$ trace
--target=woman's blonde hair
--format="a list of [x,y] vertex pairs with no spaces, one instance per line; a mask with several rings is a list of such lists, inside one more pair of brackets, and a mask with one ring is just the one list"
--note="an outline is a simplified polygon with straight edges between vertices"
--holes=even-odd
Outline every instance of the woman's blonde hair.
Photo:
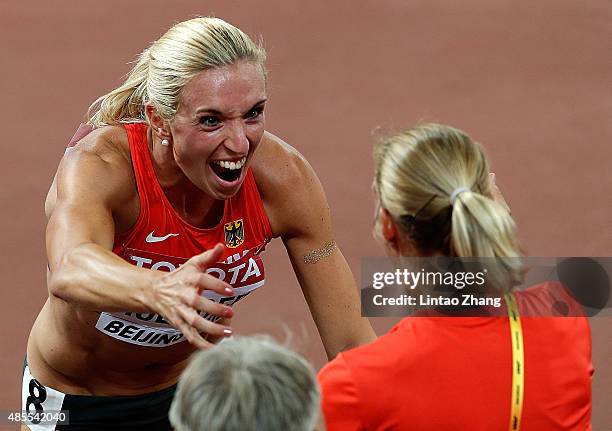
[[182,88],[185,83],[201,71],[234,64],[239,61],[249,61],[260,65],[265,78],[264,64],[266,55],[261,44],[256,44],[243,31],[220,19],[211,17],[200,17],[176,24],[161,37],[139,55],[136,64],[126,77],[122,85],[96,100],[88,110],[88,123],[96,127],[124,122],[146,121],[145,105],[150,102],[163,119],[172,120],[176,113]]
[[[482,148],[465,133],[452,127],[428,122],[406,130],[398,134],[384,138],[377,144],[374,151],[375,167],[375,188],[382,207],[386,209],[397,223],[403,235],[407,236],[421,254],[426,256],[439,254],[461,258],[470,257],[496,258],[493,272],[487,277],[498,290],[507,291],[522,280],[522,270],[519,259],[520,247],[514,222],[508,210],[491,198],[489,174],[489,165]],[[462,188],[467,189],[455,196],[451,203],[451,195]]]

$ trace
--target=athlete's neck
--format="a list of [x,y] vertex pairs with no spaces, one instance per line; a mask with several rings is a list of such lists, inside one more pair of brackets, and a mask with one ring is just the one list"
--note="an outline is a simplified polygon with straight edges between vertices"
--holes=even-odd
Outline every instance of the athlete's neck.
[[147,145],[150,151],[152,164],[158,181],[162,188],[173,187],[179,185],[185,181],[188,181],[184,174],[175,161],[173,153],[168,148],[163,146],[157,142],[154,142],[150,127],[149,128],[147,134]]
[[224,207],[224,201],[215,199],[203,192],[185,178],[185,181],[170,187],[161,187],[168,200],[178,214],[191,225],[202,228],[210,228],[215,226],[220,222],[223,215]]

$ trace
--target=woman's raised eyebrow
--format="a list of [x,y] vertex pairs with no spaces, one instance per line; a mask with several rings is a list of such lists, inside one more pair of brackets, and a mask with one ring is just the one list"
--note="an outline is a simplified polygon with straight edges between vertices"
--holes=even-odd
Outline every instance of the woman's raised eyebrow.
[[216,109],[210,108],[201,108],[196,111],[196,115],[199,115],[204,113],[207,114],[211,114],[218,115],[222,116],[223,114],[224,113]]
[[267,100],[268,99],[263,99],[257,102],[253,105],[246,111],[247,113],[253,109],[254,109],[264,104]]
[[[196,115],[199,115],[204,113],[209,114],[217,115],[220,116],[224,116],[225,114],[221,111],[217,109],[211,108],[200,108],[196,111]],[[248,112],[253,109],[258,107],[263,104],[268,100],[266,99],[262,99],[250,107],[246,112]]]

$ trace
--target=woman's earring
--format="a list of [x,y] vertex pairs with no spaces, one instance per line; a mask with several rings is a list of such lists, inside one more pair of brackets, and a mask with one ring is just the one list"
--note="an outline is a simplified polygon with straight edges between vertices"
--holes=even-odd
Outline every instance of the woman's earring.
[[161,145],[165,146],[169,146],[169,140],[167,139],[162,139],[161,141]]

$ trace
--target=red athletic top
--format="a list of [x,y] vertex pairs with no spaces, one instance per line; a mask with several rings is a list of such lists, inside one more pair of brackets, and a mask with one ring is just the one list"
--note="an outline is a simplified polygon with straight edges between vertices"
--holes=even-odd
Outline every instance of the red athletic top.
[[[113,252],[132,264],[141,267],[164,271],[172,271],[193,256],[212,248],[219,242],[226,245],[221,261],[206,271],[229,283],[235,290],[235,296],[223,297],[211,291],[202,292],[207,297],[230,306],[249,293],[263,285],[265,280],[264,266],[260,254],[272,237],[271,228],[258,191],[252,171],[248,169],[244,182],[236,195],[225,201],[223,217],[217,226],[207,229],[198,228],[189,224],[178,215],[167,199],[155,175],[147,142],[147,125],[143,123],[124,124],[128,137],[132,162],[140,203],[140,211],[137,221],[129,231],[115,235]],[[185,340],[181,333],[172,327],[160,316],[153,313],[103,313],[96,324],[97,329],[112,337],[122,341],[149,347],[165,347]],[[71,143],[87,134],[87,127],[80,127]]]
[[[508,430],[511,402],[512,354],[508,317],[410,317],[402,320],[388,333],[370,344],[340,354],[321,370],[318,377],[323,393],[322,407],[328,431],[375,430],[398,430],[425,431],[466,430],[473,431]],[[525,390],[521,431],[591,430],[591,386],[592,374],[590,329],[586,317],[522,317],[525,361]],[[523,294],[515,294],[520,311],[533,312],[542,296],[529,289]],[[565,295],[568,303],[574,303],[560,286],[559,295]],[[573,309],[570,315],[579,315]]]

